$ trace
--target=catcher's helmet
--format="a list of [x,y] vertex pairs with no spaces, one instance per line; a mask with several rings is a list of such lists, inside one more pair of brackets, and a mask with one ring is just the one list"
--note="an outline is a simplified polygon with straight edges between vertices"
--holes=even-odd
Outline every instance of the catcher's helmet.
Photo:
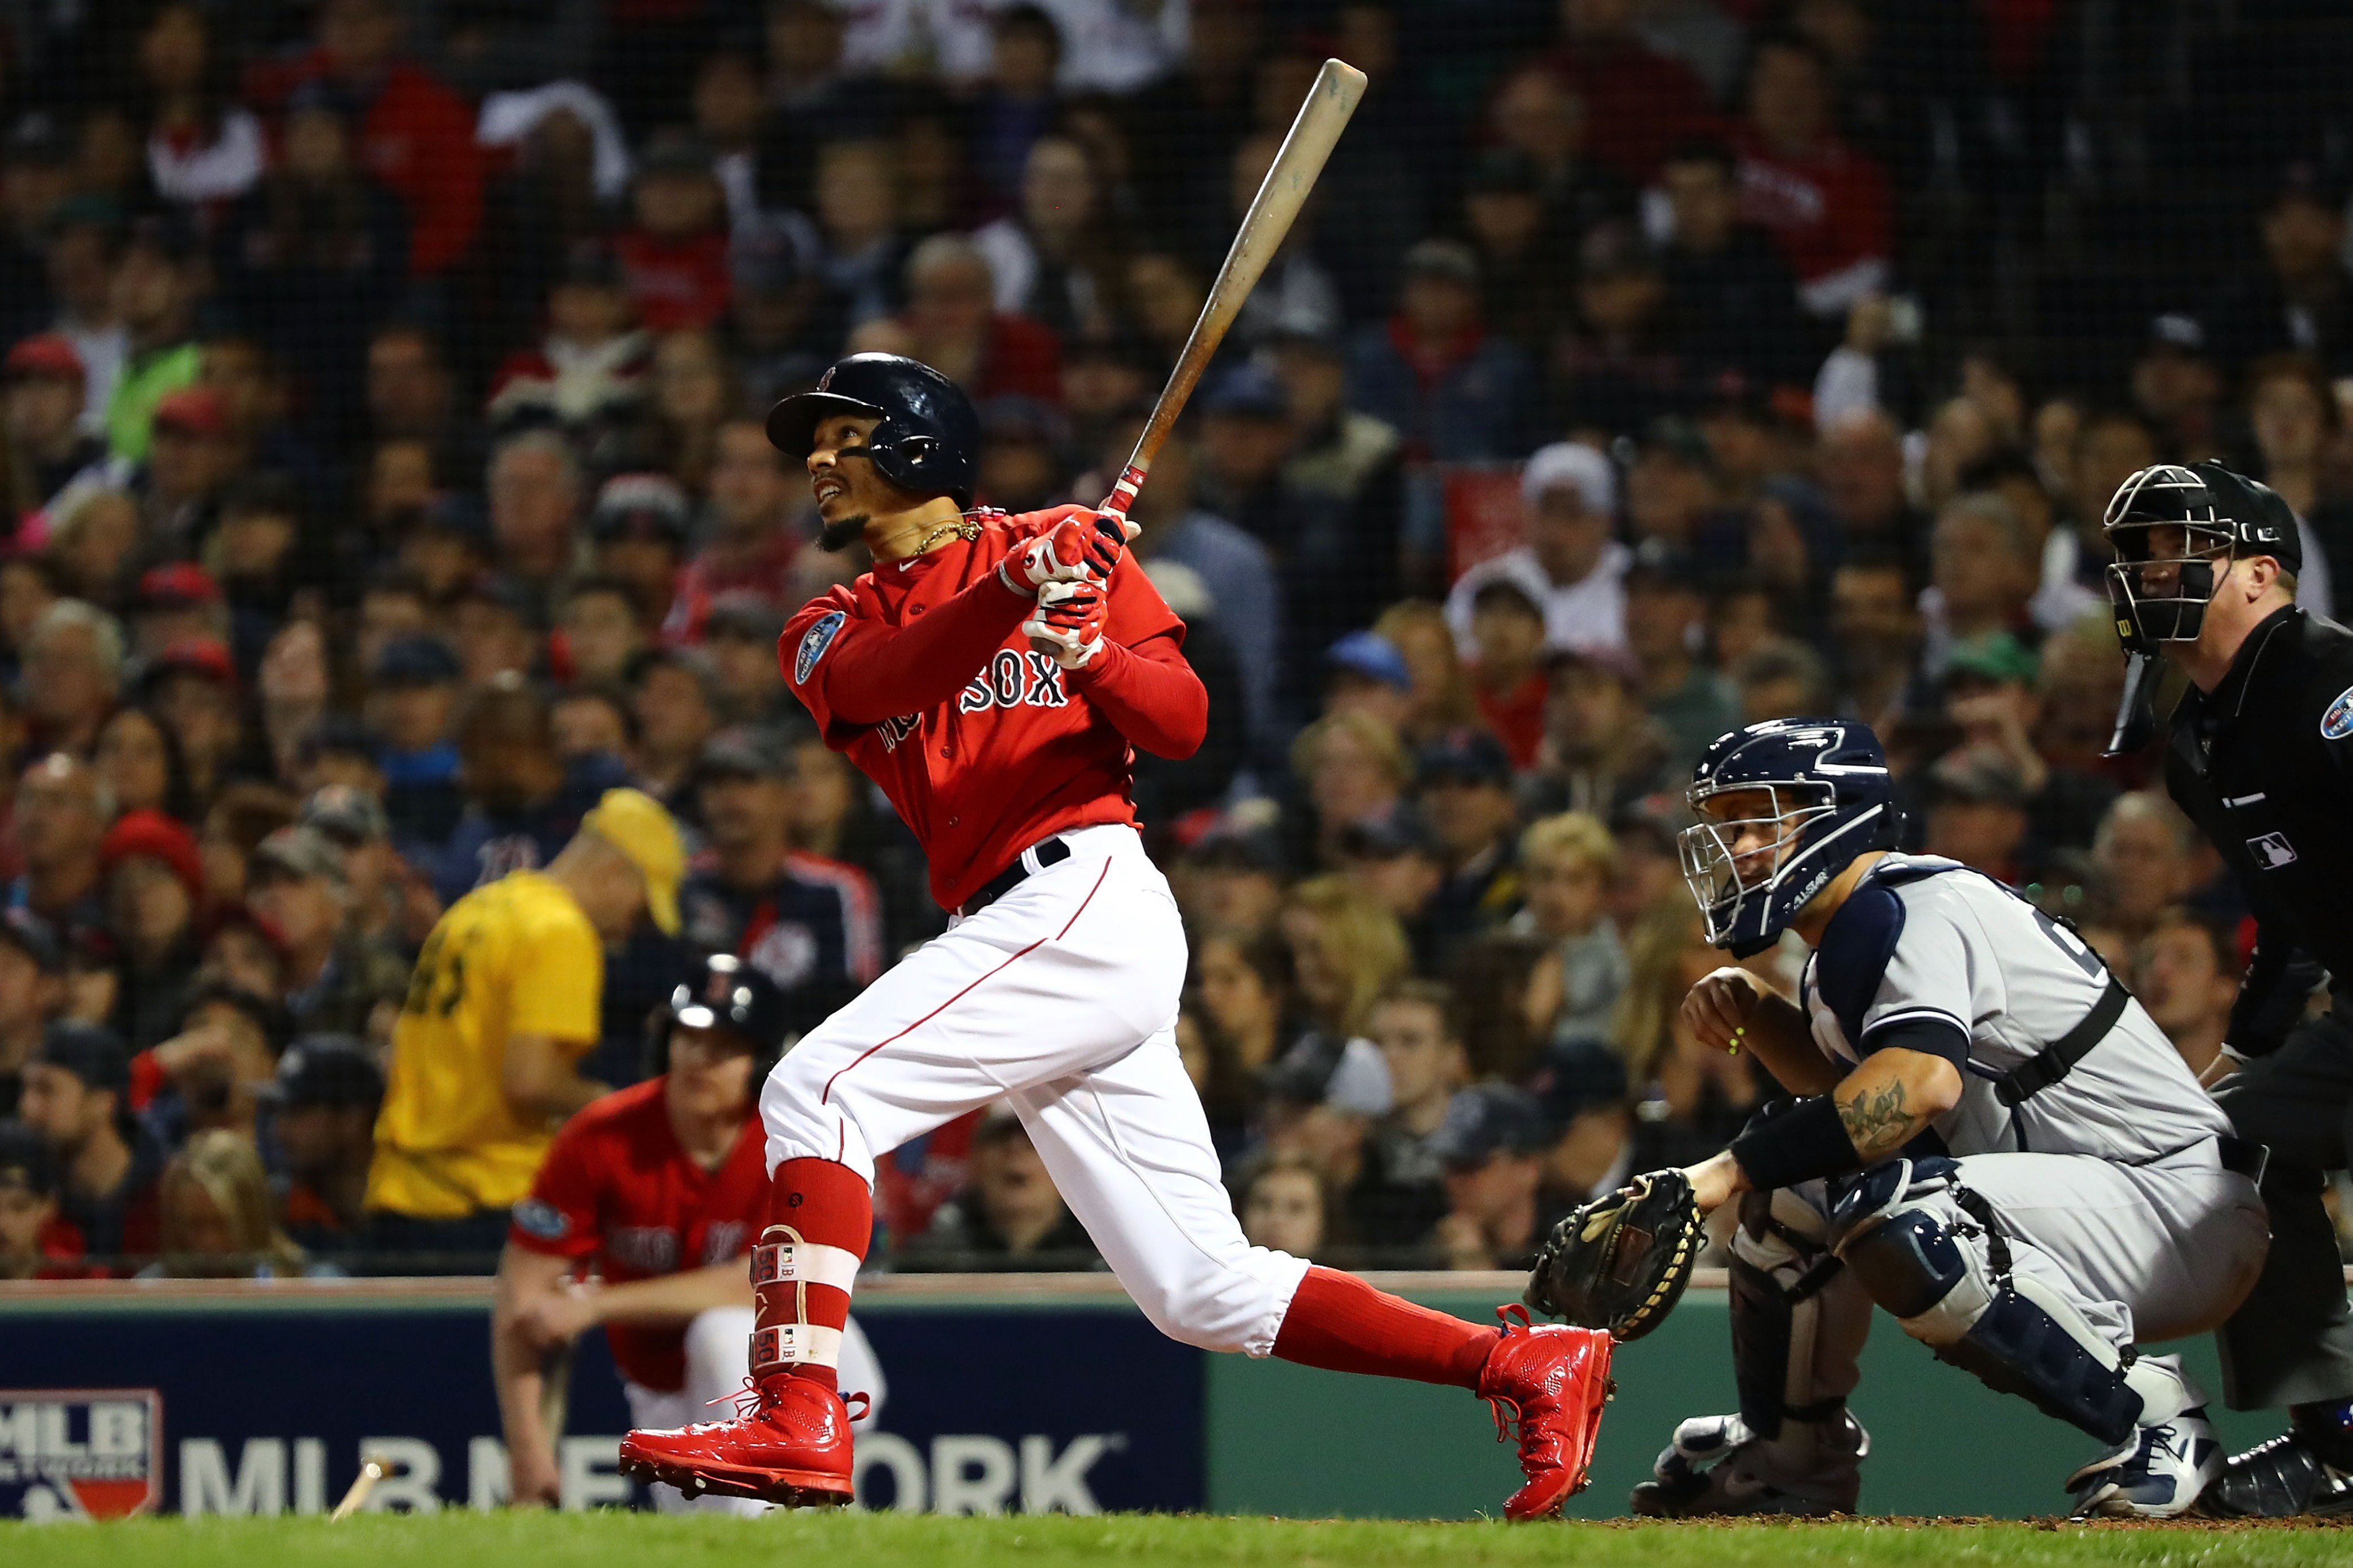
[[[1860,853],[1895,847],[1899,823],[1885,758],[1877,736],[1864,724],[1836,719],[1791,719],[1763,721],[1721,736],[1705,750],[1686,798],[1700,821],[1678,836],[1683,874],[1704,916],[1706,941],[1743,956],[1767,947],[1810,900]],[[1734,819],[1712,815],[1706,803],[1740,791],[1763,795],[1763,811]],[[1770,844],[1744,852],[1737,847],[1745,826],[1770,824]]]
[[2195,642],[2221,573],[2233,556],[2272,555],[2290,574],[2301,569],[2301,543],[2295,517],[2284,500],[2267,486],[2213,462],[2157,465],[2137,471],[2121,485],[2109,503],[2102,526],[2117,559],[2107,566],[2107,586],[2119,636],[2133,652],[2153,652],[2158,642]]
[[824,373],[812,391],[784,398],[769,414],[765,428],[771,443],[787,455],[805,458],[813,447],[816,426],[825,418],[845,415],[879,417],[881,421],[868,437],[864,449],[882,477],[900,488],[922,495],[948,495],[964,510],[971,506],[981,446],[980,422],[965,394],[940,372],[912,358],[870,352],[839,360]]
[[666,1070],[670,1035],[673,1026],[725,1031],[744,1040],[754,1049],[761,1078],[783,1052],[788,1029],[783,994],[766,974],[733,954],[718,953],[703,959],[700,973],[678,986],[653,1016],[655,1070]]

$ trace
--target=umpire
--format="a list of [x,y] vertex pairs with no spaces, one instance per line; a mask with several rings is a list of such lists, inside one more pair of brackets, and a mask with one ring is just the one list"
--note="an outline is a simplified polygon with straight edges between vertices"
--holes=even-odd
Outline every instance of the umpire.
[[[2104,524],[2118,560],[2107,568],[2109,594],[2131,663],[2111,754],[2137,750],[2147,741],[2157,656],[2181,668],[2190,683],[2170,720],[2165,762],[2168,790],[2232,868],[2258,923],[2257,943],[2231,1017],[2227,1046],[2208,1076],[2241,1135],[2271,1149],[2263,1186],[2274,1237],[2259,1283],[2220,1335],[2228,1401],[2236,1409],[2290,1407],[2290,1431],[2233,1458],[2201,1497],[2200,1511],[2218,1516],[2277,1516],[2353,1509],[2353,1332],[2342,1259],[2322,1200],[2327,1173],[2346,1167],[2353,1118],[2353,631],[2295,606],[2302,554],[2296,518],[2276,492],[2214,463],[2154,466],[2131,476],[2112,499]],[[2325,974],[2333,984],[2329,1012],[2305,1022],[2306,999]]]

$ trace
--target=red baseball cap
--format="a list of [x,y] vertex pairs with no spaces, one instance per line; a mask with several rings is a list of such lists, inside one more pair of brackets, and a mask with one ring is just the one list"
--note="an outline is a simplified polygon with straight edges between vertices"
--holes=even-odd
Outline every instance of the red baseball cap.
[[217,604],[223,601],[222,591],[209,574],[194,563],[174,563],[152,568],[141,576],[138,586],[138,603],[142,609],[162,610]]
[[148,685],[176,673],[193,673],[213,680],[221,686],[234,689],[237,684],[237,669],[229,651],[222,642],[208,638],[194,638],[173,643],[151,662],[145,679]]
[[28,336],[11,346],[0,369],[0,374],[11,380],[22,377],[45,376],[83,381],[87,378],[84,363],[70,341],[61,334],[51,332]]
[[227,409],[218,393],[210,387],[191,385],[166,395],[157,405],[153,418],[153,428],[159,433],[168,428],[188,434],[209,437],[222,434],[227,428]]
[[196,841],[186,827],[160,811],[146,809],[126,813],[109,830],[100,843],[100,864],[108,874],[126,859],[143,857],[162,861],[180,879],[193,900],[201,901],[204,887],[202,863]]

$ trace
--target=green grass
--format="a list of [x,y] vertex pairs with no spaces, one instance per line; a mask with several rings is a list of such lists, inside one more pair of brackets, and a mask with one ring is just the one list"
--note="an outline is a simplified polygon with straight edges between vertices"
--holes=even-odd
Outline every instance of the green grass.
[[1292,1564],[1453,1568],[1537,1564],[1565,1568],[2040,1568],[2046,1564],[2147,1564],[2153,1568],[2285,1568],[2347,1561],[2353,1531],[2326,1529],[2071,1526],[2031,1523],[1874,1521],[1681,1525],[1321,1522],[1230,1518],[1134,1516],[955,1519],[881,1513],[794,1514],[751,1521],[622,1513],[480,1515],[452,1512],[431,1516],[364,1515],[339,1526],[314,1518],[151,1520],[95,1526],[0,1527],[0,1560],[14,1568],[121,1568],[129,1563],[189,1568],[735,1568],[799,1563],[818,1568],[1057,1568],[1064,1564]]

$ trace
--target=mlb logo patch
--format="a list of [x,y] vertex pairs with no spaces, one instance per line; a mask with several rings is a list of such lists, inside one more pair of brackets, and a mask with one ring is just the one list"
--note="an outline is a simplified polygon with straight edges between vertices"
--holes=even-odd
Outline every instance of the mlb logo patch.
[[2279,868],[2297,861],[2297,854],[2283,833],[2274,832],[2246,840],[2246,847],[2257,864],[2264,869]]
[[2325,711],[2321,721],[2320,729],[2324,739],[2334,741],[2353,736],[2353,688],[2349,688],[2336,698]]
[[160,1502],[163,1471],[161,1394],[153,1389],[113,1390],[0,1390],[0,1517],[33,1521],[114,1519],[154,1511]]

